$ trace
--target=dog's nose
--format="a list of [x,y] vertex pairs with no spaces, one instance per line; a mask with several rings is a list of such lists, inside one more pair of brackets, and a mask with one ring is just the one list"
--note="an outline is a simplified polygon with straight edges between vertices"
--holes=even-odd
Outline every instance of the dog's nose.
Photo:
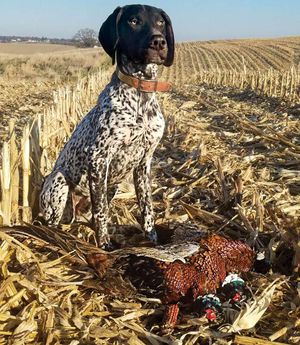
[[159,35],[155,35],[153,36],[152,37],[149,46],[151,48],[157,50],[157,51],[162,50],[166,47],[166,41],[164,37]]

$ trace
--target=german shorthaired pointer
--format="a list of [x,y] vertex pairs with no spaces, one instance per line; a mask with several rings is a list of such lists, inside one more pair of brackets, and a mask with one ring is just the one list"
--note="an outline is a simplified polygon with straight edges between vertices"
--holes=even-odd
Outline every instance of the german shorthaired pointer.
[[130,5],[119,7],[109,16],[100,29],[99,36],[100,43],[113,62],[117,61],[117,68],[110,82],[100,94],[97,104],[82,120],[61,152],[50,175],[46,177],[40,196],[40,208],[43,216],[49,225],[55,225],[67,218],[67,208],[72,210],[70,222],[74,217],[75,207],[72,203],[72,194],[77,187],[87,182],[91,199],[92,211],[92,220],[99,246],[106,246],[110,244],[107,228],[109,203],[117,185],[129,174],[133,172],[134,182],[138,202],[142,216],[142,226],[148,237],[155,243],[157,239],[155,228],[151,193],[150,166],[153,153],[163,134],[164,128],[164,119],[157,101],[155,91],[168,91],[170,87],[169,83],[157,81],[158,65],[172,66],[174,55],[174,37],[170,19],[164,11],[155,7],[140,5]]

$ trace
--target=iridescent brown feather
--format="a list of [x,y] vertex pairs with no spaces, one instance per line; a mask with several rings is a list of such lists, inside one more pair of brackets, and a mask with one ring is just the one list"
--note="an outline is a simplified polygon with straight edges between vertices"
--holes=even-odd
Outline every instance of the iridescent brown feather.
[[[167,262],[145,256],[130,255],[127,259],[121,258],[114,263],[125,267],[124,271],[126,276],[133,284],[137,288],[142,292],[152,296],[159,297],[166,306],[164,318],[164,328],[173,328],[176,323],[179,310],[178,303],[184,299],[193,302],[197,297],[207,293],[212,293],[216,291],[226,276],[227,272],[245,272],[251,269],[254,262],[255,254],[251,248],[246,244],[240,241],[235,241],[227,239],[218,235],[212,235],[201,240],[199,250],[192,255],[186,258],[186,263],[176,259],[174,262]],[[95,256],[88,259],[89,264],[99,271],[99,266],[103,266],[103,255],[100,264]]]
[[[198,245],[194,242],[170,244],[163,247],[152,248],[144,247],[132,247],[124,248],[111,252],[106,252],[59,229],[52,229],[48,227],[31,225],[25,226],[19,226],[0,230],[15,236],[29,236],[41,240],[45,243],[51,244],[51,248],[64,254],[70,253],[75,249],[78,256],[75,261],[82,264],[86,261],[101,277],[106,277],[117,272],[118,276],[123,273],[140,292],[161,298],[166,307],[164,322],[165,327],[170,328],[175,326],[179,309],[179,301],[193,302],[197,297],[207,293],[212,293],[217,290],[227,273],[238,272],[245,272],[251,269],[254,263],[255,255],[254,251],[245,243],[228,239],[218,235],[212,235],[201,239]],[[75,258],[68,256],[74,260]]]

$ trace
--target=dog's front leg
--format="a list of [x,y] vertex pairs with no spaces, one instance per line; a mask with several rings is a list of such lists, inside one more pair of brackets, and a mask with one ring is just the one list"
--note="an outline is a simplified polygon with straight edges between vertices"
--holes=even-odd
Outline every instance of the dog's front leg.
[[147,157],[135,168],[133,173],[135,189],[142,217],[142,226],[148,237],[153,243],[157,243],[157,235],[154,226],[154,214],[152,202],[151,179],[150,175],[151,157]]
[[92,211],[92,217],[93,227],[95,231],[97,243],[100,248],[100,246],[109,247],[110,245],[108,230],[108,221],[109,215],[108,211],[107,188],[107,184],[109,164],[109,160],[106,158],[93,157],[90,161],[89,168],[89,183],[91,199]]

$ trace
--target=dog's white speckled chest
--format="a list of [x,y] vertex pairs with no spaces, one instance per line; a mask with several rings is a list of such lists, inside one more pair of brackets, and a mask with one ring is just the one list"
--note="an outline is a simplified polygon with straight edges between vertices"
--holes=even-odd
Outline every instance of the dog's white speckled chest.
[[155,93],[142,93],[125,85],[114,79],[100,95],[97,106],[93,109],[90,112],[77,127],[72,136],[62,151],[56,163],[54,170],[59,170],[63,172],[73,184],[77,185],[88,169],[89,155],[96,152],[100,155],[104,154],[109,163],[108,182],[109,185],[117,184],[135,168],[142,160],[146,155],[152,155],[163,134],[165,123]]

